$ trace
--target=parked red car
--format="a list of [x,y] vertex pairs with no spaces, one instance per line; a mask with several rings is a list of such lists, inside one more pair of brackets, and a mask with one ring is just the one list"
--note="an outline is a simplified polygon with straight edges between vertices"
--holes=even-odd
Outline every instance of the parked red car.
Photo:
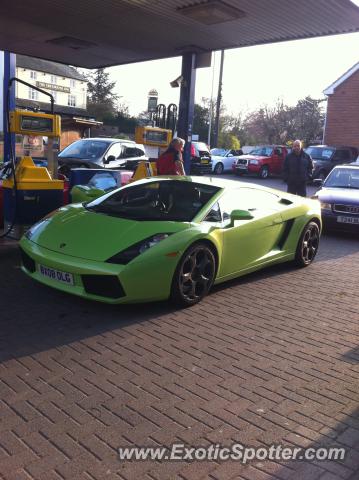
[[285,146],[273,145],[268,146],[263,146],[257,147],[248,154],[242,155],[236,160],[233,162],[232,169],[236,175],[253,174],[260,176],[262,178],[267,178],[270,174],[280,175],[282,172],[284,161],[288,152],[287,148]]

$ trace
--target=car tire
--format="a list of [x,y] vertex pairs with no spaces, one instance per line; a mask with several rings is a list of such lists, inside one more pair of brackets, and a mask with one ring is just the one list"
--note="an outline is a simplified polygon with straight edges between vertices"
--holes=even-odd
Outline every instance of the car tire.
[[263,165],[265,166],[262,166],[259,172],[259,177],[263,179],[267,179],[269,176],[269,169],[267,165]]
[[224,166],[223,163],[219,162],[220,163],[217,163],[214,169],[214,173],[217,175],[219,175],[223,174],[224,170]]
[[192,245],[185,251],[178,264],[172,280],[171,293],[170,298],[173,303],[183,307],[187,307],[195,304],[199,302],[206,296],[213,284],[216,273],[216,261],[215,256],[211,248],[206,243],[200,242]]
[[313,221],[309,221],[304,228],[301,235],[297,246],[295,258],[295,264],[299,267],[306,267],[312,263],[317,253],[319,246],[320,234],[320,230],[318,224]]

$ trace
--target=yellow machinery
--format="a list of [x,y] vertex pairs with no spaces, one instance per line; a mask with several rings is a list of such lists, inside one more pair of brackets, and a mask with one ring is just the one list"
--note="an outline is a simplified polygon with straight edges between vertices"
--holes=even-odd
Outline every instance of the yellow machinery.
[[150,177],[158,175],[157,174],[157,167],[156,162],[144,161],[140,161],[132,177],[131,178],[130,182],[133,182],[141,179]]
[[[4,220],[5,232],[2,236],[9,235],[14,238],[20,238],[26,229],[51,211],[63,205],[64,193],[64,182],[57,179],[57,157],[54,146],[55,138],[58,145],[61,132],[61,117],[54,114],[54,99],[51,94],[35,86],[16,78],[12,78],[9,82],[8,91],[15,80],[50,97],[51,101],[51,114],[22,110],[8,111],[8,132],[24,136],[24,154],[16,164],[15,157],[15,145],[11,145],[11,161],[4,166],[2,174],[3,182],[4,210]],[[47,148],[47,162],[48,168],[35,166],[30,154],[35,149],[35,145],[43,148],[43,137],[47,137],[48,141]]]
[[172,139],[172,130],[157,127],[147,126],[137,126],[135,132],[135,139],[136,143],[142,144],[146,146],[159,147],[165,149],[168,147]]

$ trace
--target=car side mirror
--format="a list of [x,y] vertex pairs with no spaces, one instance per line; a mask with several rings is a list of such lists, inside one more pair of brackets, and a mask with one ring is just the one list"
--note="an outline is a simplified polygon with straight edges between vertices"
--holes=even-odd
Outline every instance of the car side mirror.
[[232,224],[235,222],[233,221],[245,220],[249,220],[254,218],[252,214],[249,211],[245,210],[233,210],[230,215]]
[[105,160],[104,158],[104,163],[107,164],[117,159],[116,158],[114,155],[109,155]]
[[321,187],[323,184],[323,180],[321,179],[314,179],[313,181],[313,185],[319,187]]
[[234,154],[230,153],[226,156],[229,157],[233,157],[233,155]]

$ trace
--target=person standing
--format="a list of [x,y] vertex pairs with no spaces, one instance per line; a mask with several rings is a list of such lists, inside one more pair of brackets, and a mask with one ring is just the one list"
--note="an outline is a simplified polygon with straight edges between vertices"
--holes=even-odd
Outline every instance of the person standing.
[[313,170],[313,162],[310,156],[303,150],[301,141],[296,139],[293,143],[293,147],[292,152],[287,155],[284,164],[283,173],[283,177],[288,187],[286,192],[306,197],[307,193],[306,188],[307,181],[311,178]]
[[183,163],[183,159],[182,154],[185,142],[182,138],[176,137],[171,142],[168,148],[165,152],[161,154],[157,161],[157,175],[185,175]]

